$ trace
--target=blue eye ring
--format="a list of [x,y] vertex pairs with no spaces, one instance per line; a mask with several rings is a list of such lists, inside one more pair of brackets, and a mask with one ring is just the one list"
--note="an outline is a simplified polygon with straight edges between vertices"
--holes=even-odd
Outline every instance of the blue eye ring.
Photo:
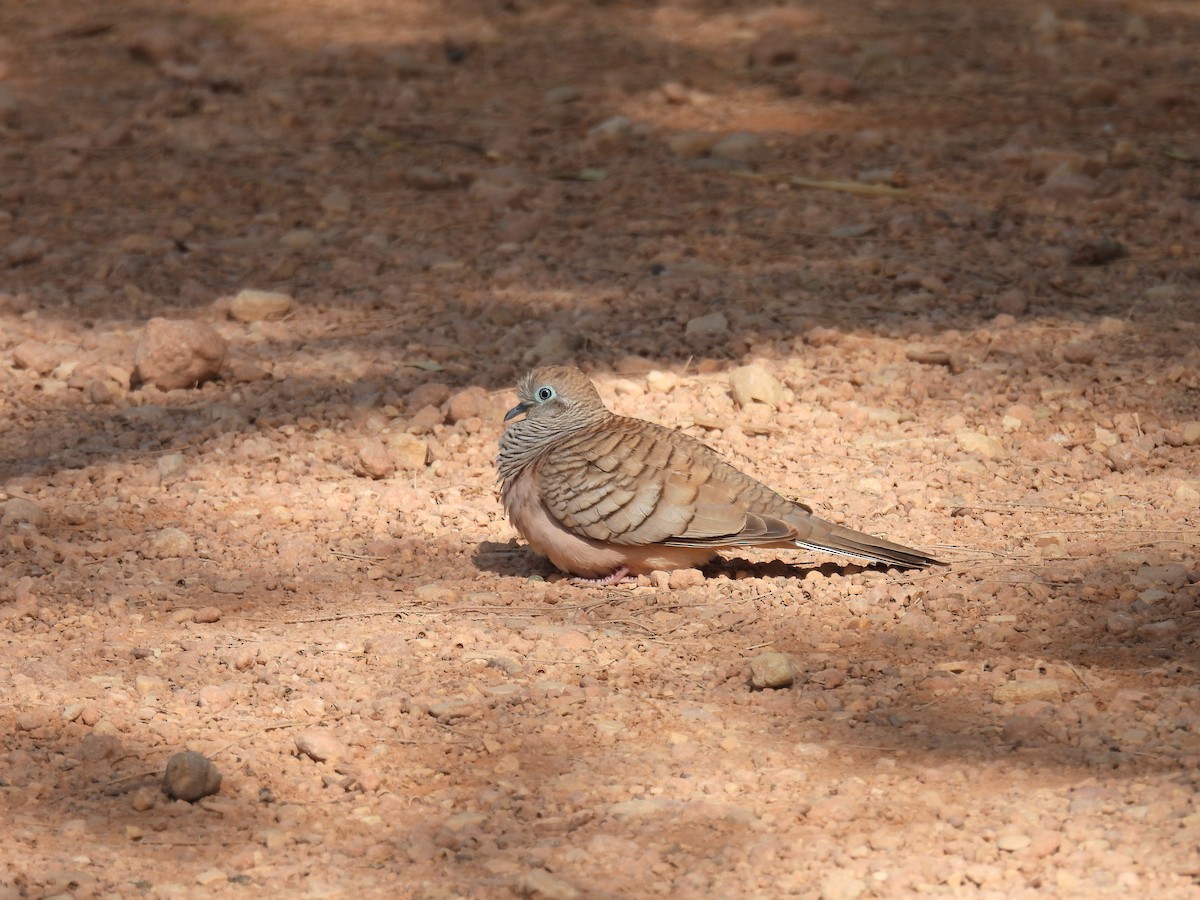
[[553,388],[548,386],[542,386],[536,393],[536,397],[539,402],[545,402],[551,400],[555,396],[555,392]]

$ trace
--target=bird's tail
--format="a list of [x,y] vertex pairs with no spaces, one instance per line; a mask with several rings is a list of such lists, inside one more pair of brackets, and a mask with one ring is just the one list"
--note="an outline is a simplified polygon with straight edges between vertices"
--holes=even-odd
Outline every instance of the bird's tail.
[[922,568],[945,563],[915,549],[835,524],[812,516],[799,530],[803,534],[795,540],[796,546],[817,551],[840,553],[877,563],[906,568]]

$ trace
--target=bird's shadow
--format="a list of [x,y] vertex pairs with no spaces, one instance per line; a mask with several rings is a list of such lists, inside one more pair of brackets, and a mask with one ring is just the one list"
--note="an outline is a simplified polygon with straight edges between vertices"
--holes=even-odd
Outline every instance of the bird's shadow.
[[[706,579],[784,578],[802,581],[813,571],[824,577],[839,575],[850,575],[866,571],[886,571],[893,568],[884,564],[860,565],[828,562],[818,565],[795,565],[780,559],[750,560],[739,557],[721,557],[701,568]],[[520,577],[538,576],[548,579],[568,578],[546,560],[515,540],[504,542],[482,541],[471,558],[478,569],[500,575]]]

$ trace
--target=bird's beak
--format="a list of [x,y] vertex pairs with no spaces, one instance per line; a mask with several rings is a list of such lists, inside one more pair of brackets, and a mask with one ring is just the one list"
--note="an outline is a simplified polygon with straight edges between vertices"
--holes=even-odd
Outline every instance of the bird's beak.
[[529,403],[522,402],[508,411],[505,415],[503,420],[506,422],[527,412],[530,405]]

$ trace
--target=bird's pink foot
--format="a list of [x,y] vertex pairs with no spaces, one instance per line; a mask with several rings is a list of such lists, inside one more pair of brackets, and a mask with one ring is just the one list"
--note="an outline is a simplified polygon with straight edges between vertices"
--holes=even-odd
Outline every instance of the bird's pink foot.
[[629,572],[627,567],[621,566],[605,577],[593,578],[573,577],[570,582],[577,586],[611,586],[637,580]]

